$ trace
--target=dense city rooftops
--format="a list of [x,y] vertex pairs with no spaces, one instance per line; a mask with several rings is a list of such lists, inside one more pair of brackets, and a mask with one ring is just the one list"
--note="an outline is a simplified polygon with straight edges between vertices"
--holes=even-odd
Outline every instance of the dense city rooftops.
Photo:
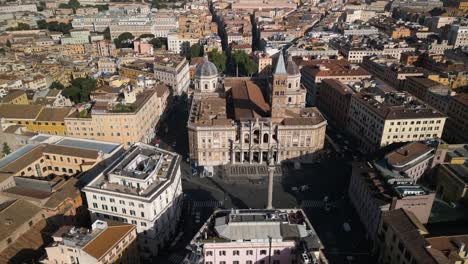
[[369,109],[383,119],[413,119],[436,118],[445,118],[445,115],[418,99],[405,92],[398,92],[388,93],[383,96],[380,96],[372,93],[362,92],[360,93],[353,94],[353,98],[359,101]]

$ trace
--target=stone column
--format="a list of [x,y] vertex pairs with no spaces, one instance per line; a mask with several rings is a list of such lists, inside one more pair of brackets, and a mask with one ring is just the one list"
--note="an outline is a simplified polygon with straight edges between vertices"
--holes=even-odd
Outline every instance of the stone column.
[[272,201],[273,197],[273,177],[275,169],[275,163],[273,159],[271,159],[268,166],[268,192],[267,209],[273,209]]

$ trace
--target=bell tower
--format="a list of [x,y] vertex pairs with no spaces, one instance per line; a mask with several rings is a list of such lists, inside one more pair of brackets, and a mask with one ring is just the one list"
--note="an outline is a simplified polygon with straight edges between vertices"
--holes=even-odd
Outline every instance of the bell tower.
[[279,55],[278,59],[273,75],[273,80],[271,100],[271,118],[281,118],[285,116],[285,111],[287,107],[287,98],[286,94],[288,85],[288,74],[285,65],[284,58],[282,50]]

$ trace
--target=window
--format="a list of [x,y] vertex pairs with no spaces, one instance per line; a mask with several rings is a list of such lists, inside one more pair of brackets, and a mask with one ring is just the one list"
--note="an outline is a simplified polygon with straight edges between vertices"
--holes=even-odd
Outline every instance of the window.
[[233,261],[233,264],[239,264],[239,261]]
[[141,217],[145,217],[144,212],[141,212]]
[[98,207],[97,203],[93,203],[93,208],[98,208]]
[[134,210],[130,210],[130,215],[135,216],[136,214]]
[[222,250],[223,251],[219,251],[219,256],[226,256],[226,251]]
[[253,262],[249,260],[245,262],[247,263],[245,264],[253,264]]
[[141,222],[141,226],[146,227],[147,225],[145,222]]
[[253,250],[247,250],[246,253],[246,255],[253,255]]
[[101,201],[106,201],[106,198],[102,196],[100,197]]
[[114,198],[110,198],[110,202],[113,203],[115,202],[115,199]]
[[260,255],[266,255],[267,253],[267,251],[265,250],[260,250]]
[[119,202],[120,204],[125,205],[125,201],[121,200],[119,200]]
[[273,260],[273,264],[280,264],[280,260]]
[[238,250],[234,250],[233,253],[233,255],[239,255],[240,254]]
[[280,250],[274,250],[274,255],[280,255],[281,254]]
[[208,251],[204,254],[207,256],[213,256],[213,252],[212,251]]

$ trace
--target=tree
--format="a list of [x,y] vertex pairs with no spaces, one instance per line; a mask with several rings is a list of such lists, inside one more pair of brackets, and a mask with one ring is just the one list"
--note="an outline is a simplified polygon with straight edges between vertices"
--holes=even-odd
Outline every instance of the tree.
[[96,86],[96,80],[88,78],[75,78],[71,83],[71,85],[63,90],[63,95],[69,98],[74,102],[76,103],[85,102],[89,101],[89,96],[91,92],[95,90]]
[[48,25],[49,24],[45,21],[47,20],[45,20],[41,19],[43,20],[39,20],[35,23],[37,23],[37,27],[40,29],[47,29]]
[[225,71],[226,69],[226,60],[227,60],[226,56],[224,52],[220,52],[216,49],[215,49],[209,53],[209,58],[211,62],[215,64],[217,68],[220,73]]
[[49,88],[51,89],[55,89],[62,90],[65,88],[63,84],[57,81],[56,81],[52,82],[52,83]]
[[77,0],[69,0],[68,4],[69,8],[71,8],[75,10],[81,6],[80,2]]
[[11,44],[10,40],[7,40],[6,45],[8,48],[11,48],[12,44]]
[[256,73],[258,69],[258,64],[253,61],[244,51],[241,51],[237,50],[239,51],[234,51],[232,54],[232,59],[237,68],[240,69],[243,74],[251,76],[252,75]]
[[250,58],[248,58],[248,59],[244,65],[244,70],[247,75],[251,76],[256,73],[257,73],[258,69],[258,64]]
[[3,146],[2,152],[5,156],[11,153],[11,149],[10,148],[6,142],[5,143],[4,141]]
[[19,22],[16,27],[10,27],[6,29],[9,31],[17,31],[26,30],[30,30],[31,28],[29,24]]
[[161,47],[166,46],[167,48],[167,38],[157,37],[159,38],[155,38],[153,39],[148,43],[151,43],[155,49],[159,48],[163,48]]
[[104,33],[104,39],[109,40],[111,40],[110,28],[108,27],[104,30],[103,35]]
[[151,39],[155,38],[154,34],[144,34],[140,35],[139,39],[140,37],[140,39],[145,38],[151,38]]
[[124,32],[115,39],[114,40],[114,44],[115,44],[117,48],[127,48],[132,47],[134,37],[131,33],[127,32]]
[[197,43],[191,46],[189,50],[189,58],[199,57],[203,55],[203,50],[201,45]]

